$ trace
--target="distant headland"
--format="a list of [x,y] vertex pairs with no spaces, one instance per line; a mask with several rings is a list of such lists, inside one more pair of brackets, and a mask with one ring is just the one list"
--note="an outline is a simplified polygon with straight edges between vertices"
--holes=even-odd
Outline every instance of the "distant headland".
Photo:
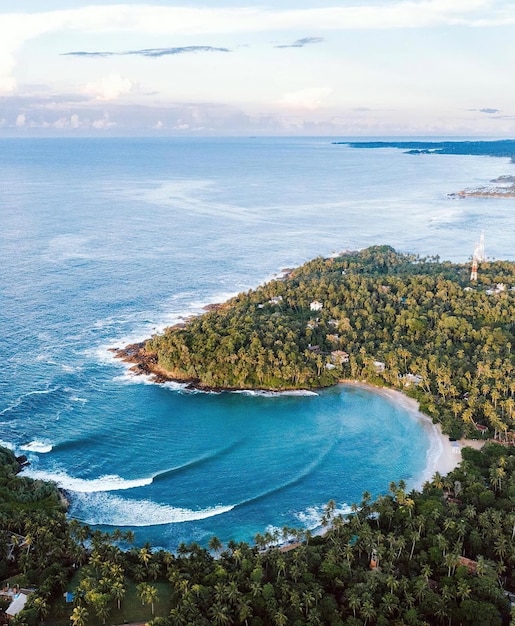
[[353,142],[345,141],[333,142],[334,145],[347,145],[353,148],[396,148],[401,149],[410,154],[436,154],[490,156],[495,157],[508,157],[515,161],[515,139],[505,139],[490,141],[475,140],[460,141],[462,140],[450,141],[381,141]]
[[[333,142],[334,145],[347,145],[353,148],[395,148],[403,150],[408,154],[416,155],[425,154],[454,155],[488,156],[509,158],[515,165],[515,140],[511,139],[484,141],[442,141],[438,142],[430,141],[398,141],[344,142]],[[504,175],[489,182],[493,184],[476,188],[466,189],[448,194],[448,198],[459,199],[470,197],[481,198],[515,198],[515,176]]]
[[514,354],[511,348],[515,343],[515,263],[506,261],[482,262],[472,281],[469,264],[442,263],[438,257],[423,258],[397,252],[389,246],[375,246],[359,252],[348,252],[332,258],[317,258],[249,292],[240,294],[224,304],[144,342],[116,351],[118,357],[134,363],[135,372],[153,375],[157,381],[174,380],[205,390],[263,389],[278,391],[326,387],[343,380],[364,381],[401,390],[418,400],[423,411],[442,425],[443,431],[455,438],[489,436],[507,443],[515,442],[511,426],[515,413]]

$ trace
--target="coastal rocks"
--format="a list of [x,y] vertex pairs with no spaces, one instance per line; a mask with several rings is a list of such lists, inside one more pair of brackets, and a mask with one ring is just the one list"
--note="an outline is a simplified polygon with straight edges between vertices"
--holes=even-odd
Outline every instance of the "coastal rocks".
[[515,198],[515,176],[505,175],[507,176],[501,176],[489,182],[495,183],[495,186],[487,187],[482,187],[467,189],[461,191],[448,194],[448,197],[452,199],[461,199],[469,197],[482,198]]
[[26,455],[21,455],[16,457],[16,462],[18,463],[20,472],[24,467],[26,467],[31,464],[30,463],[27,458]]

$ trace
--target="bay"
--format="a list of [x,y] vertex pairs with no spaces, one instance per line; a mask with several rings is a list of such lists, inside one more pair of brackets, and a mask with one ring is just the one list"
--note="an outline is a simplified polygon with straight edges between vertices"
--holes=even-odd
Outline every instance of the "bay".
[[250,540],[256,533],[286,525],[313,527],[330,497],[344,510],[367,489],[374,494],[386,490],[391,480],[419,481],[435,448],[431,430],[388,400],[362,390],[339,387],[311,395],[200,394],[131,377],[123,365],[113,360],[108,348],[139,340],[202,309],[207,303],[224,300],[314,256],[385,243],[401,250],[466,262],[483,229],[488,257],[513,259],[515,199],[449,199],[446,195],[512,172],[510,160],[468,156],[406,155],[396,149],[360,150],[333,145],[328,138],[212,139],[16,139],[0,141],[0,356],[0,440],[31,458],[30,475],[55,479],[72,494],[71,515],[102,528],[126,527],[135,529],[138,540],[173,549],[182,541],[207,542],[210,536]]

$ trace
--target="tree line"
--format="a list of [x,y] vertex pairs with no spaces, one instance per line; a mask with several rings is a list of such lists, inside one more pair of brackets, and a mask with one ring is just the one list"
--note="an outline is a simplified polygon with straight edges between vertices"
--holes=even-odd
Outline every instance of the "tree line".
[[[378,246],[330,259],[317,258],[294,270],[287,276],[240,295],[179,327],[173,327],[147,341],[144,352],[155,360],[160,371],[175,379],[190,381],[202,387],[283,389],[325,387],[343,379],[363,380],[404,390],[419,400],[422,410],[441,423],[444,431],[454,437],[478,435],[478,425],[487,427],[489,436],[512,442],[515,410],[515,357],[512,351],[515,337],[515,264],[507,261],[483,262],[477,282],[470,282],[470,266],[398,253],[388,246]],[[323,308],[317,312],[310,309],[313,302],[320,302]],[[348,362],[333,355],[339,352],[348,353]]]
[[[39,508],[43,498],[34,496],[31,508],[19,509],[14,500],[2,502],[2,530],[0,534],[0,565],[3,577],[9,577],[12,584],[36,587],[24,610],[11,620],[12,626],[31,626],[38,624],[85,626],[122,622],[120,610],[135,597],[143,605],[149,626],[229,626],[301,626],[307,624],[339,626],[431,625],[496,626],[515,622],[508,592],[515,592],[515,450],[490,442],[481,451],[465,448],[461,465],[446,477],[437,474],[418,491],[408,491],[402,481],[391,483],[389,491],[373,501],[366,491],[347,517],[340,515],[333,500],[326,505],[320,524],[327,530],[323,536],[312,536],[309,531],[286,528],[280,533],[257,534],[254,544],[230,541],[225,545],[215,536],[205,548],[196,543],[181,544],[175,554],[146,545],[131,548],[131,532],[102,532],[66,518],[60,506]],[[30,480],[11,475],[9,452],[0,451],[0,483],[10,482],[20,480],[30,492]],[[75,593],[74,605],[63,605],[61,595],[67,588]],[[14,550],[14,558],[7,558],[14,536],[22,538]]]

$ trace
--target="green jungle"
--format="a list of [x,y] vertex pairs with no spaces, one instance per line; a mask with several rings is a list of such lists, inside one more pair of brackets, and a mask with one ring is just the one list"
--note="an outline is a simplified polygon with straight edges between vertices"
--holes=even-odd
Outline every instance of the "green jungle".
[[515,355],[511,349],[515,344],[515,263],[503,261],[481,263],[477,281],[470,282],[470,264],[463,265],[397,253],[386,245],[328,259],[318,258],[259,288],[240,295],[208,312],[147,341],[144,352],[161,372],[174,379],[191,381],[201,387],[283,389],[325,387],[344,379],[361,380],[403,390],[420,402],[421,410],[442,424],[442,429],[452,437],[477,436],[483,425],[493,437],[513,441],[515,378]]
[[0,581],[0,608],[6,610],[15,594],[27,592],[26,606],[8,621],[12,625],[91,626],[134,622],[170,626],[244,625],[249,626],[324,624],[336,626],[427,625],[501,626],[515,623],[515,448],[513,444],[513,362],[515,264],[501,261],[481,263],[477,281],[470,282],[470,266],[399,254],[389,247],[376,247],[330,259],[316,259],[269,283],[149,341],[144,351],[152,370],[205,387],[256,387],[277,389],[326,386],[343,379],[362,380],[400,389],[419,400],[421,407],[453,437],[465,434],[487,440],[481,451],[464,447],[460,466],[446,477],[437,474],[418,491],[409,491],[401,480],[374,500],[366,491],[347,517],[338,514],[335,501],[328,502],[322,520],[323,536],[312,536],[309,531],[285,528],[282,534],[257,534],[253,545],[211,538],[208,547],[182,543],[175,554],[146,545],[134,546],[131,531],[101,532],[66,516],[66,500],[54,484],[23,477],[24,458],[0,447]]

